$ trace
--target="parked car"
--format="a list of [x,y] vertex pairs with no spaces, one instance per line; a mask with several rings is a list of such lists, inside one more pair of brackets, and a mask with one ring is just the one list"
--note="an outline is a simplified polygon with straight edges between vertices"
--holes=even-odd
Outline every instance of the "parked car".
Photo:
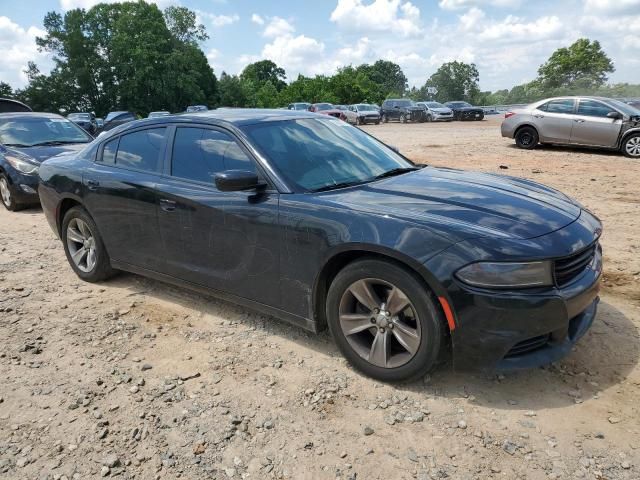
[[92,135],[95,135],[98,129],[98,127],[94,113],[83,112],[78,113],[71,113],[67,115],[67,119],[72,121]]
[[205,105],[192,105],[187,107],[186,112],[187,113],[193,113],[207,111],[209,110],[207,106]]
[[85,130],[61,116],[47,113],[16,112],[14,113],[0,113],[0,196],[3,206],[12,212],[39,203],[38,192],[38,180],[37,171],[42,161],[58,154],[78,150],[93,139]]
[[154,111],[149,113],[148,118],[156,118],[170,115],[170,112],[168,111]]
[[500,112],[494,107],[482,107],[483,111],[485,115],[498,115]]
[[640,100],[633,100],[625,102],[626,103],[631,106],[639,110],[640,110]]
[[427,121],[423,107],[416,105],[411,99],[388,99],[383,102],[381,110],[381,120],[385,123],[392,120],[397,120],[403,123],[410,122],[422,122]]
[[361,125],[371,123],[379,124],[381,120],[381,116],[377,106],[366,104],[355,104],[350,107],[350,113],[347,117],[347,122]]
[[316,103],[311,105],[309,111],[316,113],[332,116],[338,118],[342,120],[346,120],[346,117],[343,111],[337,108],[333,104],[327,103]]
[[17,100],[13,99],[4,98],[0,98],[0,113],[19,112],[30,112],[33,110],[29,106]]
[[99,132],[104,126],[104,119],[100,117],[98,117],[96,118],[96,122]]
[[121,269],[219,296],[275,316],[315,332],[327,325],[343,355],[358,369],[381,381],[398,381],[422,376],[446,353],[458,368],[501,370],[529,368],[555,361],[568,354],[590,327],[596,314],[602,254],[599,243],[602,227],[598,219],[562,193],[529,180],[442,168],[418,167],[375,138],[337,119],[305,112],[245,109],[138,121],[109,132],[73,156],[47,160],[40,169],[40,194],[46,219],[59,236],[71,267],[81,279],[97,283]]
[[101,132],[105,132],[110,130],[125,123],[137,120],[137,117],[135,113],[127,111],[115,111],[107,114],[105,118],[103,126]]
[[470,120],[479,121],[483,120],[485,115],[484,110],[480,107],[475,107],[467,102],[461,101],[452,101],[450,102],[446,102],[444,105],[452,110],[454,115],[454,120],[464,121],[465,120]]
[[630,158],[640,159],[640,111],[622,101],[599,97],[560,97],[539,101],[523,109],[506,113],[502,126],[502,136],[515,139],[516,145],[524,149],[533,149],[540,143],[603,148],[620,151]]
[[426,122],[437,121],[444,121],[449,122],[454,120],[453,110],[449,108],[438,102],[432,101],[426,101],[422,102],[417,102],[416,104],[424,108],[426,115]]
[[287,108],[288,110],[307,111],[311,107],[311,103],[301,102],[296,102],[298,103],[293,103],[289,104]]

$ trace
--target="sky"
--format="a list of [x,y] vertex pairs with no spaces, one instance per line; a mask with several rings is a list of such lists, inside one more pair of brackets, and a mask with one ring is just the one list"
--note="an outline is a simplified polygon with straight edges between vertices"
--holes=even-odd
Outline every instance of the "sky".
[[[211,38],[201,46],[215,72],[239,73],[248,63],[267,58],[285,68],[289,82],[299,75],[332,74],[340,66],[373,62],[379,58],[399,63],[408,78],[410,86],[421,86],[442,63],[455,60],[476,64],[480,73],[480,89],[493,91],[524,83],[535,78],[538,67],[559,47],[567,46],[580,37],[599,40],[617,68],[610,78],[611,82],[640,83],[640,0],[296,0],[153,0],[162,8],[171,5],[183,5],[195,11]],[[26,78],[23,72],[29,60],[35,61],[44,73],[53,65],[51,57],[37,49],[34,38],[44,34],[42,22],[47,11],[64,12],[74,8],[89,8],[99,2],[95,0],[0,0],[0,79],[15,87],[25,86]]]

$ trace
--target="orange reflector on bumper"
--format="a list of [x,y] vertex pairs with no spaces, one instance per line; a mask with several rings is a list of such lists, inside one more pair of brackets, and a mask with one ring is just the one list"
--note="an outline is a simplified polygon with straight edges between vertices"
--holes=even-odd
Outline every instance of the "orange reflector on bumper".
[[454,317],[451,309],[447,301],[444,297],[438,297],[439,300],[445,314],[446,319],[450,330],[451,331],[455,330],[456,327]]

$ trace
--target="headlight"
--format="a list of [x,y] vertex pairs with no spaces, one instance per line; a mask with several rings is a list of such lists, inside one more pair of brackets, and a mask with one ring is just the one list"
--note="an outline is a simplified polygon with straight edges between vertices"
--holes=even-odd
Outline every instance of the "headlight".
[[4,157],[10,165],[17,170],[22,173],[27,174],[35,174],[38,170],[38,166],[20,159],[16,157],[10,156]]
[[502,262],[491,263],[489,262],[479,262],[468,265],[459,270],[456,275],[459,279],[468,284],[473,286],[489,288],[526,288],[553,285],[552,266],[551,261],[543,261],[539,262],[528,262],[524,263]]

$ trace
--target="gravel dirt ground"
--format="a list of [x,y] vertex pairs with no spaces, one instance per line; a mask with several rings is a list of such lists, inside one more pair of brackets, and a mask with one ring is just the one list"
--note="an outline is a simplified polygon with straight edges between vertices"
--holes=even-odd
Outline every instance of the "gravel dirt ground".
[[369,126],[364,128],[418,162],[526,177],[556,187],[578,199],[604,221],[605,275],[599,314],[592,329],[567,359],[548,367],[504,376],[455,373],[446,365],[416,383],[398,387],[382,384],[357,374],[341,358],[326,332],[316,336],[239,307],[127,273],[97,285],[80,282],[67,264],[63,250],[38,208],[12,214],[0,208],[0,479],[164,478],[209,479],[255,478],[326,479],[540,479],[553,478],[640,479],[640,341],[640,164],[613,153],[547,147],[521,152],[499,134],[499,118],[474,123]]

